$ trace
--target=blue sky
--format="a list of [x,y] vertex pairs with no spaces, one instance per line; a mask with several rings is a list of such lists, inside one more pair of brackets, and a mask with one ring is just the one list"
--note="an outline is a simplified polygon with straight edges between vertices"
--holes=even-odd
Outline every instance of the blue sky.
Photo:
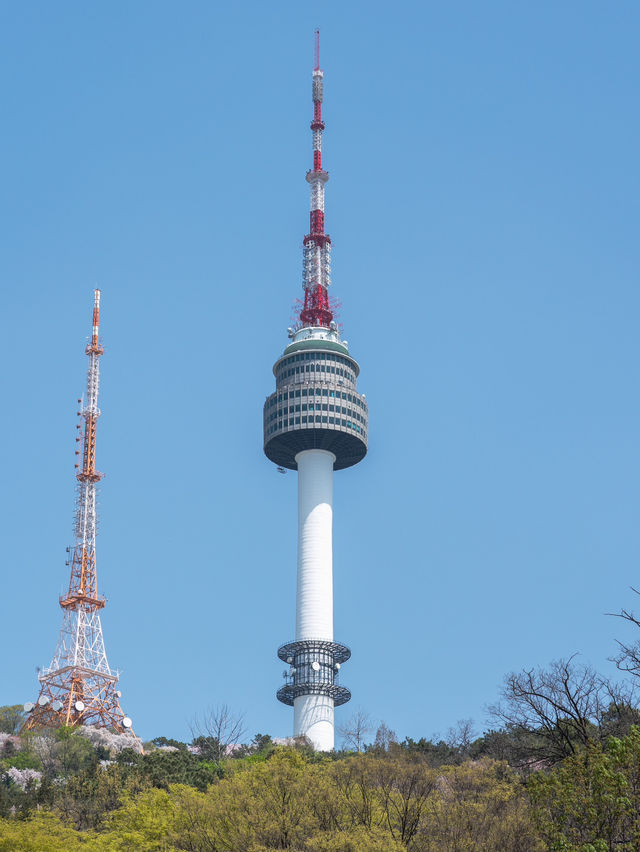
[[141,736],[189,737],[189,719],[221,701],[246,714],[248,731],[288,735],[293,713],[274,699],[283,671],[275,650],[295,631],[296,475],[280,476],[262,454],[261,407],[275,383],[270,368],[286,344],[293,300],[301,295],[301,240],[307,228],[313,28],[321,27],[325,91],[326,218],[333,241],[333,290],[370,407],[370,453],[361,465],[335,475],[335,636],[354,650],[341,678],[355,696],[337,722],[359,706],[404,736],[429,736],[471,716],[481,731],[505,673],[574,653],[611,675],[615,638],[634,638],[624,624],[603,614],[636,604],[629,586],[640,584],[638,337],[639,202],[638,33],[640,10],[636,2],[439,3],[216,4],[193,2],[4,4],[0,10],[1,198],[0,315],[3,574],[0,604],[0,705],[35,699],[37,667],[51,660],[62,616],[56,601],[67,580],[64,547],[72,541],[75,400],[83,390],[93,287],[101,286],[104,345],[98,461],[106,475],[100,494],[99,582],[109,601],[102,620],[110,662],[122,672],[123,705]]

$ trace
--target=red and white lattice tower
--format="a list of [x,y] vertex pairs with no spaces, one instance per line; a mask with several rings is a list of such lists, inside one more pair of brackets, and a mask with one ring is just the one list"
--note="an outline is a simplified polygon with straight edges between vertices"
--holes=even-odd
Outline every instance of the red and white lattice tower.
[[329,327],[333,319],[329,297],[329,289],[331,282],[331,239],[325,232],[324,187],[330,176],[322,167],[322,136],[325,126],[322,117],[323,87],[323,72],[320,67],[319,44],[319,31],[315,33],[315,59],[312,82],[312,93],[314,112],[311,128],[313,136],[313,169],[307,172],[306,178],[310,185],[311,202],[310,207],[310,229],[303,242],[303,270],[304,304],[300,314],[300,319],[303,326],[312,327]]
[[278,657],[289,666],[284,673],[285,684],[276,692],[279,700],[294,708],[294,736],[306,736],[317,750],[328,751],[334,748],[334,708],[350,700],[350,691],[339,683],[339,671],[351,655],[348,647],[333,640],[333,567],[332,562],[333,472],[358,464],[366,454],[368,443],[368,407],[364,396],[357,391],[358,364],[351,356],[334,319],[329,297],[331,240],[325,232],[324,189],[329,176],[322,166],[322,131],[323,74],[319,61],[319,35],[317,31],[312,90],[314,113],[311,128],[313,135],[313,168],[306,175],[311,191],[310,229],[303,242],[303,278],[304,300],[297,325],[288,331],[291,341],[275,364],[276,391],[267,398],[264,408],[264,452],[279,467],[298,472],[298,553],[295,639],[278,648]]
[[75,545],[68,549],[70,570],[69,592],[58,600],[64,614],[58,642],[51,665],[39,673],[40,691],[37,701],[24,704],[28,715],[24,729],[81,725],[109,728],[119,733],[131,731],[132,722],[122,711],[119,701],[121,694],[117,689],[118,673],[109,668],[99,614],[107,602],[97,591],[96,541],[97,513],[96,500],[98,484],[103,475],[96,468],[96,446],[98,418],[99,360],[104,351],[99,339],[100,290],[95,290],[92,335],[85,351],[89,359],[86,400],[79,413],[81,434],[75,441],[83,447],[75,452],[83,460],[76,464],[77,493],[75,523]]

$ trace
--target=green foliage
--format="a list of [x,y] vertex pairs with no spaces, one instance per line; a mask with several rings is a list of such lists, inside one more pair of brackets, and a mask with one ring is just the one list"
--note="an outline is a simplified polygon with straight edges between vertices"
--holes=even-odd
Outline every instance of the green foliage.
[[90,849],[96,852],[163,852],[186,847],[174,845],[174,840],[179,840],[180,830],[175,799],[180,796],[180,788],[175,788],[172,796],[166,791],[158,789],[148,789],[136,798],[127,798],[122,808],[111,815],[105,831],[95,837]]
[[25,719],[25,714],[22,705],[8,705],[6,706],[0,706],[0,732],[11,734],[17,734],[19,731]]
[[442,740],[435,742],[422,738],[417,741],[407,737],[400,745],[403,750],[410,754],[419,756],[427,761],[430,766],[437,767],[446,764],[453,764],[459,762],[458,749],[452,747]]
[[104,768],[94,766],[76,774],[55,788],[54,807],[65,820],[80,830],[101,828],[108,814],[121,806],[126,797],[132,793],[138,793],[146,787],[144,780],[131,773],[125,768],[115,765]]
[[[458,746],[423,739],[399,744],[390,739],[365,753],[317,754],[303,744],[297,747],[275,747],[268,737],[256,737],[243,755],[215,763],[184,748],[157,748],[144,755],[127,749],[106,765],[98,760],[100,752],[74,730],[23,739],[24,749],[3,760],[42,761],[42,779],[26,783],[18,768],[0,778],[0,851],[51,852],[128,852],[276,852],[527,852],[638,852],[640,848],[640,729],[633,726],[627,736],[609,739],[606,745],[589,744],[554,768],[524,776],[504,762],[485,757],[464,760]],[[465,747],[473,754],[509,748],[510,737],[523,737],[521,731],[493,731]],[[626,708],[610,712],[611,725],[626,724],[633,714]]]
[[640,846],[640,728],[632,727],[629,735],[621,739],[612,737],[605,746],[594,745],[568,760],[553,773],[538,773],[530,779],[529,790],[534,806],[537,823],[549,849],[565,852],[608,852],[613,849],[619,852],[635,852]]
[[0,772],[13,767],[20,769],[29,769],[42,770],[42,762],[38,756],[27,748],[19,751],[14,751],[10,756],[4,757],[0,760]]
[[29,820],[17,819],[8,820],[0,819],[0,852],[75,852],[79,850],[86,852],[86,847],[81,836],[71,828],[65,825],[55,814],[47,812],[39,812]]
[[171,751],[157,750],[146,755],[137,755],[135,764],[139,775],[153,786],[166,789],[172,784],[183,784],[192,786],[199,790],[205,790],[207,786],[215,782],[223,773],[222,768],[217,764],[198,759],[198,757],[185,750]]
[[186,751],[188,746],[182,742],[162,736],[152,739],[151,744],[157,748],[166,747],[170,747],[177,748],[181,750]]
[[350,829],[339,831],[324,832],[307,840],[304,846],[304,852],[404,852],[406,847],[391,838],[385,830],[378,828],[367,829],[361,826]]

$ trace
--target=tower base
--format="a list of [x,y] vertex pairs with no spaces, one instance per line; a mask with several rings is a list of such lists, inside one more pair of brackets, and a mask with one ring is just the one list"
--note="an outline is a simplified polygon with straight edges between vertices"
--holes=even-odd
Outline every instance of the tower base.
[[117,680],[116,676],[74,667],[69,667],[40,675],[41,689],[36,703],[26,703],[25,710],[28,714],[22,730],[34,730],[42,728],[75,727],[82,725],[110,729],[117,733],[131,733],[131,720],[123,714],[119,702],[120,693],[116,689]]

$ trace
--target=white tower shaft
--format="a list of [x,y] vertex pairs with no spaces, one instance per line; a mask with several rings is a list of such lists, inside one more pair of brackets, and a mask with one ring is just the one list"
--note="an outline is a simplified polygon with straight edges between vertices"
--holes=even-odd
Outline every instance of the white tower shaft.
[[317,639],[333,641],[333,560],[332,556],[333,482],[333,466],[336,456],[329,451],[313,449],[300,452],[295,456],[298,467],[298,555],[297,580],[296,640]]
[[[332,549],[333,489],[333,466],[336,458],[334,454],[324,450],[313,449],[299,452],[295,458],[298,468],[298,555],[296,621],[296,641],[313,640],[333,641],[333,566]],[[334,701],[330,696],[310,694],[296,697],[294,701],[294,736],[307,735],[317,750],[328,751],[334,749]]]

